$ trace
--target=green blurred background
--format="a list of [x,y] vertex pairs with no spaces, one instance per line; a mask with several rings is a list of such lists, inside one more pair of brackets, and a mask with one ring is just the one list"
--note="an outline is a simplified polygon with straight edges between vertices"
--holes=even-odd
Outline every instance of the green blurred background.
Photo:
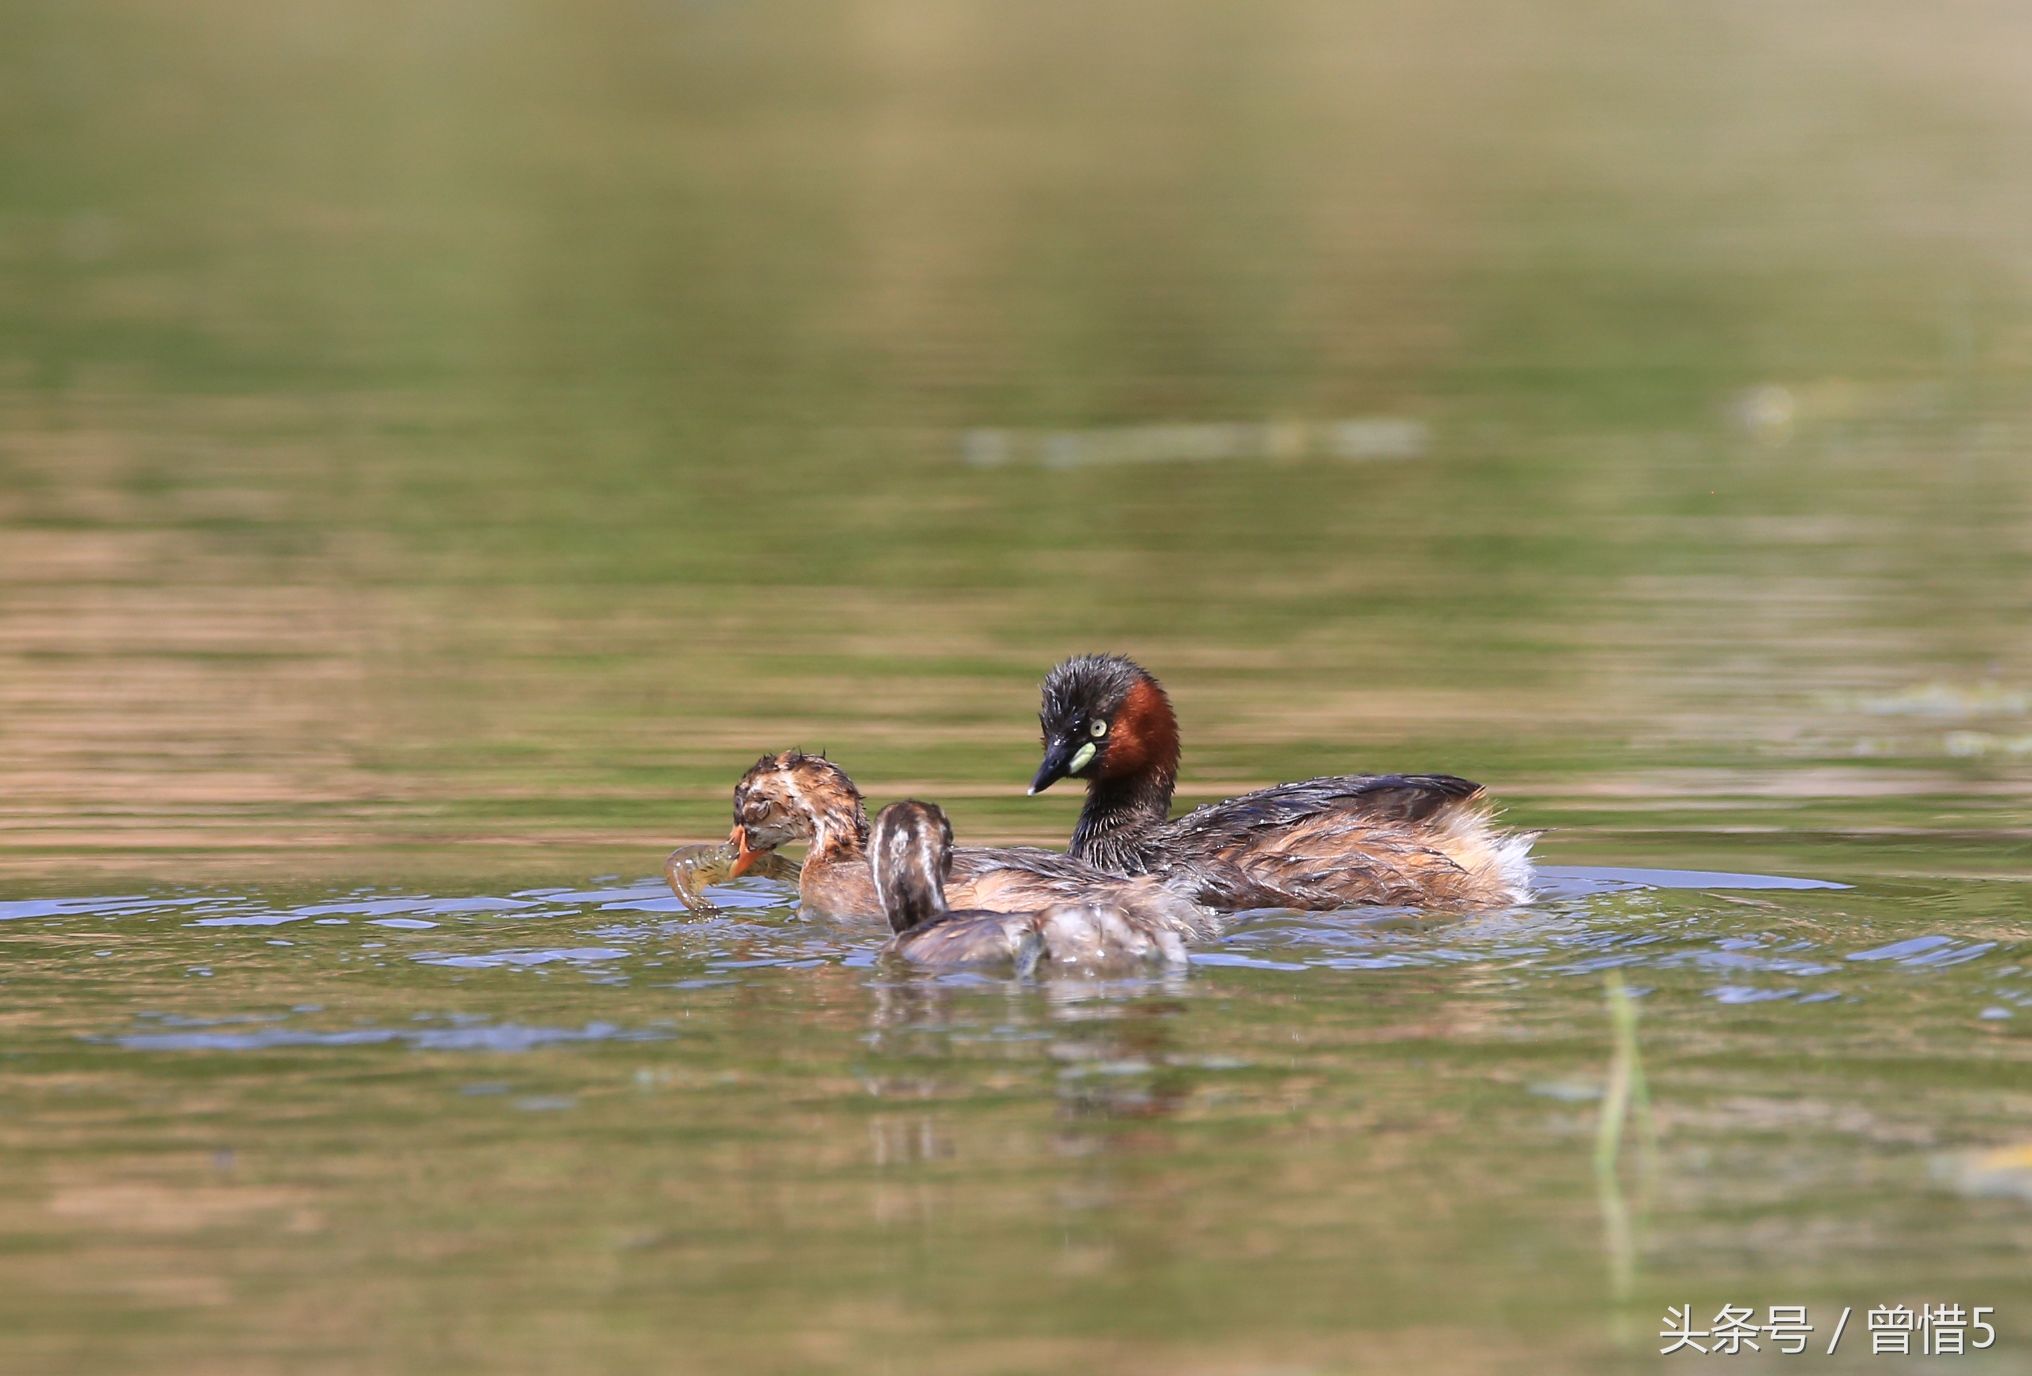
[[[2019,1371],[2029,1328],[2025,880],[2032,877],[2032,8],[2017,2],[1264,0],[1260,2],[0,0],[0,1371],[15,1373],[937,1373],[1652,1372],[1665,1306],[1996,1304],[2002,1340],[1956,1372]],[[671,844],[723,835],[734,778],[764,750],[828,747],[879,801],[910,791],[946,802],[964,840],[1064,838],[1077,795],[1030,799],[1037,677],[1063,654],[1131,651],[1164,677],[1185,719],[1187,800],[1328,770],[1445,769],[1485,780],[1553,862],[1761,871],[1850,881],[1849,890],[1568,893],[1475,921],[1259,917],[1149,987],[911,981],[873,966],[873,936],[758,908],[693,920],[652,879]],[[1611,968],[1629,970],[1663,1143],[1596,1170]],[[1830,1370],[1885,1371],[1852,1331]]]
[[1166,676],[1185,714],[1188,798],[1309,771],[1439,767],[1484,778],[1567,859],[1705,858],[1701,828],[1815,834],[1895,865],[1896,836],[2021,807],[2032,738],[2026,700],[2032,336],[2032,13],[2015,4],[1351,4],[595,3],[16,3],[0,16],[0,872],[33,878],[649,873],[667,843],[718,834],[732,778],[762,750],[827,747],[877,795],[928,790],[954,806],[964,836],[1064,836],[1074,800],[1027,802],[1036,676],[1066,652],[1126,649]]

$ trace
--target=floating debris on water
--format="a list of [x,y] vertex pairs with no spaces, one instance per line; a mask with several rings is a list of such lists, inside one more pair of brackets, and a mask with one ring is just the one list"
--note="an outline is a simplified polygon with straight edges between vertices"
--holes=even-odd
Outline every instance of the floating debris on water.
[[1752,438],[1767,444],[1780,444],[1789,438],[1798,409],[1796,400],[1790,388],[1775,384],[1766,384],[1746,389],[1734,398],[1729,408],[1736,425]]
[[1430,447],[1429,429],[1423,422],[1406,418],[1374,417],[1318,421],[1286,421],[1180,423],[1045,430],[974,428],[960,435],[960,458],[970,467],[1029,465],[1065,469],[1117,464],[1181,462],[1287,461],[1325,458],[1346,461],[1408,460],[1422,457]]
[[1825,700],[1830,707],[1886,717],[1908,716],[1946,720],[2023,715],[2032,711],[2032,692],[1989,681],[1967,684],[1931,681],[1884,693],[1844,695],[1831,695]]
[[1976,1153],[1962,1153],[1942,1157],[1936,1163],[1935,1176],[1964,1194],[1979,1197],[2012,1197],[2032,1202],[2032,1141],[2013,1146]]
[[2019,756],[2032,755],[2032,735],[2002,736],[1987,732],[1964,730],[1947,733],[1943,740],[1943,747],[1947,755],[1958,758],[1971,758],[1987,756]]

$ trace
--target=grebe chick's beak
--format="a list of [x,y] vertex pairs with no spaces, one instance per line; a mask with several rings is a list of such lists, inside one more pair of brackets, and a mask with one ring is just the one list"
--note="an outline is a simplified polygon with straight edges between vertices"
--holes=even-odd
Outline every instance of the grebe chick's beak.
[[741,877],[760,859],[770,852],[766,849],[751,849],[745,825],[735,824],[729,833],[727,844],[737,852],[731,868],[731,877]]

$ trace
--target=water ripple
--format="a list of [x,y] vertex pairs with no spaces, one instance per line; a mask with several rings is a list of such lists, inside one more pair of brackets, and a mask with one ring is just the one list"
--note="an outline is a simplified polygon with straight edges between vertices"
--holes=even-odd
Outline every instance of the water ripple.
[[1977,959],[1997,949],[1997,942],[1977,942],[1959,946],[1954,938],[1941,935],[1929,935],[1899,941],[1874,949],[1849,955],[1849,961],[1893,961],[1903,965],[1920,967],[1954,965]]
[[520,1052],[559,1043],[661,1040],[670,1034],[658,1031],[625,1029],[616,1024],[596,1021],[577,1028],[536,1026],[513,1023],[470,1023],[446,1027],[412,1028],[372,1027],[329,1031],[267,1026],[248,1031],[178,1031],[137,1033],[110,1039],[116,1044],[134,1051],[227,1051],[264,1050],[293,1047],[341,1047],[398,1044],[421,1050]]
[[105,917],[189,906],[202,901],[198,899],[171,899],[135,895],[127,896],[20,900],[0,903],[0,921],[50,917],[83,916]]
[[504,950],[480,954],[471,954],[437,951],[415,953],[410,958],[419,964],[457,968],[482,969],[528,967],[563,962],[579,965],[625,959],[631,952],[615,947],[578,947]]

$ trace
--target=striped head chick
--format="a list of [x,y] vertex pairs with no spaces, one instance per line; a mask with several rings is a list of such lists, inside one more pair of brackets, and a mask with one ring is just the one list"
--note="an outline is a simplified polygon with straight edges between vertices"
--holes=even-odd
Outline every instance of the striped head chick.
[[868,839],[869,825],[861,793],[844,771],[824,757],[793,749],[759,759],[736,784],[729,845],[737,851],[732,874],[745,874],[760,857],[787,843],[809,842],[807,864],[859,857]]
[[1033,915],[983,912],[954,913],[947,904],[943,885],[952,865],[953,835],[948,818],[938,806],[913,799],[886,806],[876,818],[868,844],[874,884],[893,934],[885,950],[914,964],[936,967],[1011,964],[1019,974],[1032,971],[1044,950]]
[[[1135,910],[1105,901],[1059,903],[1037,912],[951,911],[942,887],[951,863],[953,840],[949,820],[936,805],[914,800],[889,805],[876,817],[869,845],[874,883],[893,932],[887,951],[914,964],[937,967],[1009,964],[1022,974],[1042,964],[1057,970],[1097,970],[1156,962],[1184,964],[1184,943],[1176,932],[1155,923],[1168,912],[1153,902]],[[1154,897],[1181,902],[1153,882],[1148,885]]]

